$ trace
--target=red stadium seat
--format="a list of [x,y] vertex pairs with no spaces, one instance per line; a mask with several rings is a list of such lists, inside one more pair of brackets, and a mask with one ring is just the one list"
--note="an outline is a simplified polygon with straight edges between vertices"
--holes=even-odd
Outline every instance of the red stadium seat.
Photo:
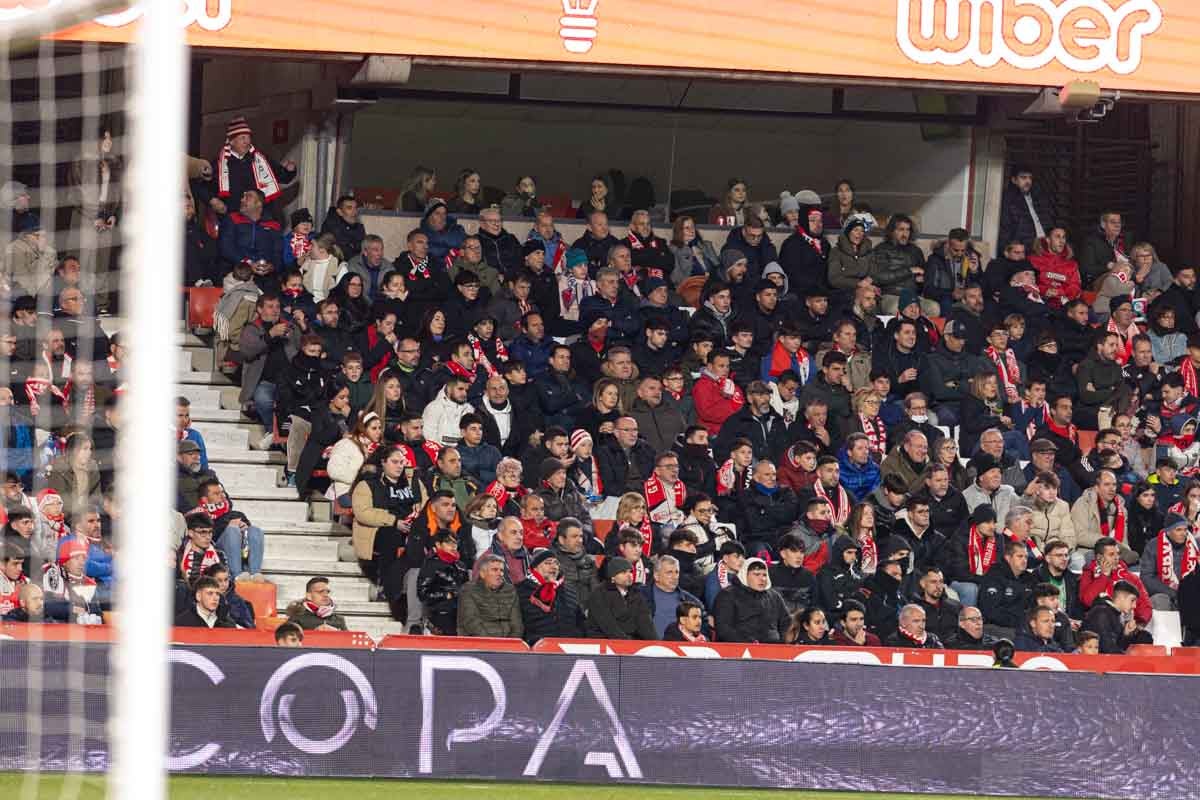
[[551,211],[552,215],[556,218],[561,219],[573,219],[575,216],[575,209],[572,204],[572,198],[568,195],[547,195],[539,198],[543,207]]
[[1093,449],[1098,433],[1098,431],[1078,430],[1078,444],[1081,452],[1084,456]]
[[1167,649],[1165,646],[1157,645],[1136,644],[1131,646],[1126,650],[1126,655],[1135,656],[1167,656]]
[[214,319],[215,308],[223,293],[222,287],[191,287],[187,289],[188,295],[188,326],[192,329],[201,329],[212,330],[215,324]]
[[707,280],[707,276],[701,275],[686,278],[677,288],[676,291],[684,301],[688,305],[698,309],[700,304],[700,297],[704,285]]
[[946,320],[944,317],[934,317],[930,320],[934,325],[939,334],[943,332],[944,327]]

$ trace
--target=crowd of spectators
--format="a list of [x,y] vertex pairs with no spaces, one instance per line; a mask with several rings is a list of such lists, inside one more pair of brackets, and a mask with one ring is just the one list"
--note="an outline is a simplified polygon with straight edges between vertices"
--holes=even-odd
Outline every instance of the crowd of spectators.
[[[1130,242],[1119,212],[1105,212],[1092,230],[1070,232],[1051,216],[1028,169],[1014,168],[1003,198],[997,257],[988,260],[965,230],[953,229],[925,255],[912,218],[895,213],[880,225],[843,181],[829,209],[812,190],[782,196],[777,217],[752,202],[738,179],[705,220],[730,229],[702,237],[693,217],[676,217],[669,239],[655,233],[647,208],[609,209],[603,177],[580,208],[585,234],[568,244],[526,176],[499,205],[483,205],[478,172],[464,170],[449,201],[436,197],[433,171],[417,170],[399,205],[422,216],[393,260],[360,220],[353,196],[339,197],[318,229],[305,209],[282,221],[277,203],[295,168],[256,150],[246,122],[235,119],[217,166],[191,182],[188,198],[188,282],[221,284],[215,343],[224,368],[240,380],[243,411],[265,428],[257,447],[286,451],[286,477],[300,499],[326,498],[349,525],[362,572],[410,633],[539,639],[547,636],[984,648],[1006,638],[1020,650],[1114,653],[1150,639],[1151,612],[1180,610],[1188,641],[1200,633],[1200,484],[1197,480],[1200,343],[1195,269],[1158,263],[1152,245]],[[187,624],[243,625],[254,616],[228,587],[262,569],[263,532],[231,505],[179,400],[179,505],[186,532],[172,558]],[[301,629],[345,627],[325,578],[314,578],[288,615]],[[58,496],[75,514],[91,449],[76,436],[63,444]],[[74,321],[47,338],[31,369],[80,380],[78,360],[60,368],[55,348],[74,352],[83,323]],[[11,512],[6,541],[31,526],[31,553],[42,539],[55,499],[44,491],[29,501],[29,525]],[[65,576],[93,566],[85,547],[56,553]],[[3,588],[20,614],[20,570],[5,562]],[[534,220],[523,242],[504,229],[514,215]],[[792,229],[777,251],[765,229],[774,222]],[[199,221],[205,209],[221,216],[216,241]],[[629,218],[628,234],[618,239],[609,229],[609,216]],[[115,404],[85,402],[117,427]],[[455,214],[477,216],[478,233],[468,235]],[[119,376],[119,344],[101,348]],[[699,291],[694,314],[681,297],[688,286]]]

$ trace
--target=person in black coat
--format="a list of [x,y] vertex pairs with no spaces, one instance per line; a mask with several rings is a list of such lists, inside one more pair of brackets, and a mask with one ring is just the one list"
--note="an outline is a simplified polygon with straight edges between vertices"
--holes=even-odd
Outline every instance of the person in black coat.
[[529,574],[516,588],[524,625],[524,640],[531,645],[543,638],[577,638],[583,636],[584,617],[573,589],[560,578],[557,556],[552,550],[544,548],[533,552]]
[[732,584],[719,593],[713,605],[713,609],[717,638],[722,642],[771,643],[781,643],[790,625],[790,618],[782,596],[771,587],[769,572],[765,562],[757,558],[746,559],[737,584]]
[[569,431],[577,427],[575,420],[576,416],[587,404],[591,392],[585,392],[581,386],[573,379],[571,369],[571,349],[565,345],[556,345],[552,348],[548,368],[535,381],[539,406],[546,425],[557,425]]
[[[1068,569],[1070,550],[1069,545],[1061,541],[1046,542],[1043,551],[1044,561],[1033,574],[1038,582],[1038,587],[1049,585],[1055,589],[1059,602],[1057,608],[1060,613],[1064,612],[1069,619],[1080,620],[1085,613],[1079,595],[1080,576]],[[1035,594],[1039,599],[1042,595],[1037,592],[1035,586]]]
[[816,602],[824,609],[832,621],[840,620],[845,612],[845,602],[854,599],[863,582],[863,577],[858,568],[859,548],[848,536],[839,536],[832,545],[830,558],[818,571],[816,577]]
[[1152,644],[1152,638],[1148,632],[1137,627],[1132,615],[1138,598],[1138,588],[1126,581],[1119,581],[1114,584],[1110,597],[1103,597],[1090,608],[1083,622],[1082,630],[1096,633],[1100,640],[1100,653],[1105,654],[1123,654],[1132,644]]
[[736,440],[743,439],[751,442],[755,460],[767,459],[778,460],[789,445],[788,427],[781,416],[771,408],[771,390],[764,381],[754,380],[746,388],[747,404],[724,421],[714,444],[714,454],[719,458],[726,457]]
[[1006,248],[1012,241],[1020,242],[1029,250],[1038,237],[1038,226],[1034,221],[1034,213],[1043,231],[1049,231],[1056,224],[1043,193],[1034,189],[1034,177],[1030,168],[1024,165],[1014,165],[1010,171],[1009,184],[1005,186],[1002,194],[999,227],[995,244],[998,249]]
[[194,205],[189,197],[184,200],[187,207],[187,215],[184,236],[184,281],[186,286],[193,286],[203,281],[207,281],[214,285],[219,285],[223,271],[219,262],[218,245],[216,240],[210,236],[202,218],[197,217]]
[[346,435],[350,426],[349,417],[350,411],[349,390],[340,380],[329,381],[325,389],[324,402],[312,410],[312,429],[301,453],[295,474],[298,493],[301,499],[307,499],[311,489],[323,490],[324,486],[318,487],[313,480],[313,472],[326,461],[324,453]]
[[[801,510],[801,505],[792,489],[778,485],[776,468],[773,462],[762,460],[754,466],[750,486],[736,495],[737,508],[741,521],[739,528],[739,538],[745,543],[749,553],[777,553],[777,544],[781,536],[789,530],[795,522]],[[824,508],[824,513],[815,505],[809,504],[808,511],[823,515],[827,524],[828,503],[814,498],[814,502]],[[809,520],[810,529],[817,518]]]
[[470,579],[470,571],[460,558],[458,550],[458,541],[451,531],[440,530],[432,536],[433,554],[427,557],[419,572],[417,580],[417,595],[425,610],[426,617],[436,635],[452,636],[457,635],[457,621],[458,601],[461,589]]
[[945,582],[941,570],[935,565],[926,565],[917,570],[917,589],[910,601],[921,607],[925,613],[925,629],[944,642],[958,631],[958,618],[963,606],[945,596]]
[[900,609],[896,630],[883,640],[884,646],[923,649],[944,649],[944,645],[936,634],[927,628],[927,618],[922,606],[915,604],[907,604]]
[[1018,652],[1055,653],[1068,652],[1054,639],[1055,625],[1055,614],[1050,608],[1035,606],[1026,611],[1023,621],[1014,638],[1013,643]]
[[1147,313],[1147,319],[1156,319],[1161,310],[1169,308],[1175,312],[1176,326],[1179,331],[1189,335],[1198,331],[1194,315],[1200,310],[1200,298],[1196,291],[1196,268],[1189,265],[1181,265],[1176,269],[1173,284],[1153,301]]
[[784,241],[779,252],[779,263],[787,276],[789,290],[800,297],[804,297],[814,290],[824,293],[829,291],[827,264],[831,246],[823,234],[823,223],[820,207],[801,208],[801,218],[795,232]]
[[587,619],[587,634],[589,638],[655,640],[657,636],[648,607],[642,594],[633,586],[632,566],[628,560],[622,557],[612,557],[606,561],[605,566],[608,576],[608,583],[601,589],[593,590],[589,595]]
[[893,556],[899,555],[890,545],[886,551],[888,555],[882,558],[875,574],[868,578],[859,589],[855,597],[866,609],[867,628],[883,641],[895,634],[899,623],[899,613],[905,602],[904,594],[901,589],[901,583],[904,577],[904,560]]
[[622,417],[617,420],[612,437],[605,437],[595,451],[604,490],[607,496],[619,496],[627,492],[642,493],[644,483],[653,471],[656,455],[651,446],[638,436],[637,421],[630,417]]
[[[194,600],[184,611],[175,618],[174,625],[178,627],[217,628],[238,628],[236,624],[228,618],[219,615],[221,592],[218,582],[210,577],[199,577],[192,586]],[[204,616],[200,615],[203,610]]]
[[354,196],[350,194],[338,196],[335,206],[330,208],[324,221],[320,233],[331,233],[342,252],[343,260],[350,260],[360,254],[366,233],[365,228],[358,216],[358,205]]
[[782,597],[789,614],[793,613],[814,604],[816,591],[816,582],[813,574],[804,567],[805,545],[796,535],[788,534],[781,538],[778,547],[780,560],[770,565],[769,572],[771,585]]
[[[1008,638],[1021,626],[1025,609],[1032,601],[1036,577],[1026,571],[1028,559],[1028,551],[1025,543],[1004,537],[1004,556],[989,569],[980,583],[978,604],[987,625],[994,627],[992,633]],[[994,630],[1002,627],[1003,632]]]

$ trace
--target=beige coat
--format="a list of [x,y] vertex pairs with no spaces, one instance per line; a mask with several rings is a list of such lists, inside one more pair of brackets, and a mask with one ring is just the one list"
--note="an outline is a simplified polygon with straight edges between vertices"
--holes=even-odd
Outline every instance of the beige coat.
[[[374,506],[372,492],[366,480],[358,482],[352,493],[352,508],[354,516],[352,531],[352,541],[357,558],[364,560],[372,560],[375,534],[380,527],[393,526],[398,521],[395,515],[385,510]],[[428,494],[423,483],[414,479],[410,471],[407,479],[419,495],[418,507],[424,506]]]
[[[1096,489],[1092,487],[1084,491],[1071,510],[1071,519],[1075,529],[1077,547],[1081,549],[1092,550],[1095,544],[1101,537],[1099,507]],[[1126,564],[1136,564],[1140,558],[1123,542],[1120,547],[1120,557]],[[1125,513],[1128,514],[1128,506]]]
[[1057,499],[1053,504],[1048,506],[1030,498],[1023,498],[1021,505],[1029,507],[1033,513],[1033,524],[1031,534],[1038,547],[1044,551],[1047,542],[1057,539],[1066,543],[1072,551],[1077,547],[1077,537],[1069,506],[1063,499]]

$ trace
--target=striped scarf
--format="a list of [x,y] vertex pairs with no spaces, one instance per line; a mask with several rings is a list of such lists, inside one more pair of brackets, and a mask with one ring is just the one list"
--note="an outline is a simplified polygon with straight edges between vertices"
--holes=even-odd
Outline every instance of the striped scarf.
[[1020,397],[1017,387],[1020,381],[1020,369],[1015,355],[1011,348],[1006,350],[1001,354],[992,346],[988,346],[983,353],[993,362],[996,367],[1004,398],[1004,402],[1015,403],[1019,401]]
[[813,485],[814,493],[828,504],[831,510],[833,525],[843,527],[849,516],[852,504],[844,487],[838,484],[836,488],[836,504],[831,498],[821,481],[817,480]]
[[868,439],[870,453],[877,456],[877,462],[887,455],[887,444],[888,440],[886,428],[881,418],[877,416],[870,417],[859,413],[859,419],[864,433]]

